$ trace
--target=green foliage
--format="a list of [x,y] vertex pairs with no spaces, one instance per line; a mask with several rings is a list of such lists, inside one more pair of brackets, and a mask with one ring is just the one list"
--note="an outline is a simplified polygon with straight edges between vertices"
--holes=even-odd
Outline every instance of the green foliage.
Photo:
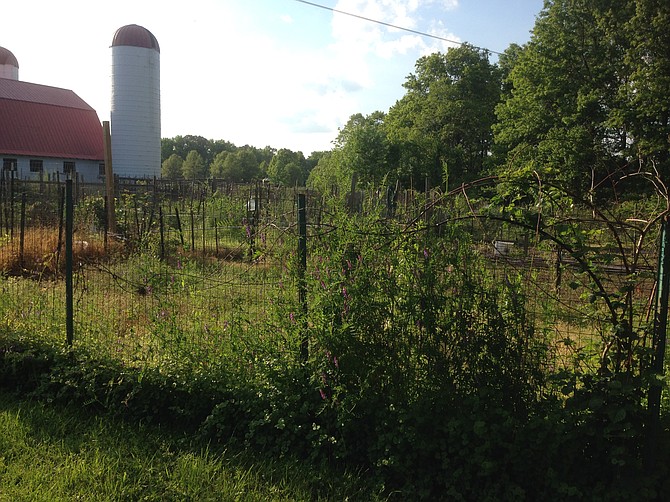
[[90,231],[101,230],[105,228],[107,216],[105,210],[105,199],[101,196],[85,197],[76,205],[75,210],[74,223],[76,228],[83,230],[86,232]]
[[294,152],[288,149],[280,149],[272,158],[267,168],[267,174],[272,182],[286,186],[304,186],[306,180],[308,175],[306,162],[302,152]]
[[667,27],[670,22],[670,5],[662,0],[636,0],[635,10],[626,27],[626,33],[632,44],[624,59],[630,69],[631,75],[619,89],[620,100],[624,102],[630,101],[630,106],[618,111],[617,120],[627,125],[636,141],[637,153],[650,163],[665,180],[670,174],[670,145],[668,141],[670,134],[670,51],[670,37]]
[[347,123],[340,131],[335,142],[340,176],[350,173],[357,175],[359,180],[363,185],[378,186],[381,181],[388,176],[391,169],[390,144],[384,127],[385,113],[377,111],[365,116],[358,114],[352,115]]
[[182,165],[182,171],[184,178],[193,180],[198,179],[206,179],[209,175],[208,168],[209,166],[205,162],[204,158],[195,150],[191,150],[187,155]]
[[233,152],[222,152],[215,157],[214,161],[210,167],[210,174],[216,178],[221,178],[227,181],[236,183],[247,182],[256,179],[260,176],[260,163],[254,151],[245,147]]
[[203,159],[206,165],[210,165],[216,155],[223,151],[227,151],[231,152],[236,150],[236,146],[233,144],[224,140],[209,140],[200,136],[189,135],[183,136],[178,135],[173,138],[163,138],[161,142],[161,157],[163,162],[168,159],[171,155],[175,154],[185,160],[190,151],[196,150]]
[[[427,466],[427,458],[422,460],[401,453],[403,447],[420,440],[412,421],[423,422],[422,414],[429,405],[445,411],[469,396],[478,396],[491,407],[522,416],[533,402],[541,380],[542,344],[532,333],[532,325],[525,321],[520,290],[510,284],[497,288],[467,244],[469,237],[457,227],[444,228],[438,237],[428,229],[407,235],[394,230],[392,222],[380,220],[363,223],[343,215],[336,232],[329,235],[322,248],[314,249],[309,317],[313,381],[319,384],[324,406],[321,414],[337,432],[330,449],[335,457],[367,462],[405,481]],[[422,446],[415,445],[413,451],[420,455]]]
[[414,179],[416,183],[428,177],[434,187],[444,183],[451,187],[479,178],[485,170],[493,139],[491,128],[495,120],[495,107],[499,101],[501,84],[499,68],[489,62],[489,54],[466,44],[457,48],[449,49],[446,54],[437,53],[422,57],[416,62],[416,73],[409,76],[404,85],[408,93],[389,110],[386,124],[389,137],[396,150],[398,174],[403,180]]
[[159,215],[158,203],[154,195],[147,191],[137,193],[127,192],[123,192],[118,195],[115,204],[115,208],[117,224],[117,231],[126,238],[131,246],[141,246],[141,244],[151,237],[150,232],[157,223]]
[[345,194],[350,190],[352,172],[348,170],[342,160],[342,151],[337,149],[327,153],[319,160],[317,164],[311,171],[306,183],[308,188],[314,189],[323,194],[332,194],[336,193]]
[[173,153],[162,163],[161,176],[167,179],[179,179],[183,177],[182,167],[184,162],[182,158],[177,154]]
[[668,34],[653,23],[668,18],[667,7],[659,2],[595,2],[580,0],[556,0],[548,3],[536,22],[531,41],[507,61],[507,98],[498,108],[498,122],[495,126],[499,162],[512,171],[536,171],[545,179],[554,180],[582,198],[597,196],[611,197],[610,189],[622,176],[638,170],[640,160],[645,168],[667,177],[668,145],[667,85],[662,68],[668,67]]

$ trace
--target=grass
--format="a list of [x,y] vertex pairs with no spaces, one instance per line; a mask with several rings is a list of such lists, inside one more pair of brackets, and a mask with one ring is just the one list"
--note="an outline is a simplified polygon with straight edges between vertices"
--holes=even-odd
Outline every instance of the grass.
[[0,501],[123,501],[127,500],[160,501],[214,500],[247,501],[366,500],[374,500],[374,495],[366,492],[363,481],[354,476],[338,477],[331,472],[312,467],[304,468],[291,461],[274,461],[268,458],[259,463],[243,452],[214,451],[192,439],[175,432],[84,413],[78,408],[58,406],[30,400],[0,390]]
[[[0,271],[7,275],[31,277],[36,278],[51,277],[64,271],[65,263],[65,237],[57,228],[49,227],[32,227],[25,230],[22,243],[18,231],[13,238],[5,236],[0,239]],[[120,242],[110,239],[106,246],[101,238],[89,235],[84,235],[80,233],[74,235],[73,250],[73,258],[75,262],[100,262],[123,253],[123,246]]]
[[[79,343],[94,343],[116,357],[131,354],[134,359],[160,360],[166,343],[173,349],[178,348],[172,341],[176,337],[197,344],[199,357],[219,359],[227,347],[222,343],[230,339],[233,332],[239,337],[251,324],[266,319],[270,295],[274,293],[280,280],[281,267],[267,262],[248,262],[220,260],[199,255],[189,258],[188,253],[176,254],[169,260],[161,260],[151,253],[141,255],[124,253],[119,242],[110,240],[107,255],[101,238],[88,237],[85,246],[80,243],[74,247],[77,267],[74,280],[75,304],[75,340]],[[65,320],[65,283],[55,272],[63,267],[64,258],[57,253],[59,237],[57,229],[35,228],[27,229],[21,253],[18,238],[0,240],[0,309],[5,325],[15,330],[61,339]]]

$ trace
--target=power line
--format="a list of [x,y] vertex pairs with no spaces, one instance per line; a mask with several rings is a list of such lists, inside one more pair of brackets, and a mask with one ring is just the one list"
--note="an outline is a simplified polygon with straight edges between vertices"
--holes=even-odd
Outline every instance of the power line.
[[[450,43],[458,45],[464,45],[468,42],[460,42],[424,32],[411,29],[366,17],[356,14],[340,10],[305,0],[295,0],[295,1],[308,5],[341,14],[378,24],[400,30]],[[503,53],[484,48],[475,46],[471,46],[477,49],[499,55]]]

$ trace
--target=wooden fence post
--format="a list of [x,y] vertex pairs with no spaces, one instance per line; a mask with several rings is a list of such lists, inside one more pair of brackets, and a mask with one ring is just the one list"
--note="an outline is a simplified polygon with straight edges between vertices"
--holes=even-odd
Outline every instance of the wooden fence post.
[[114,234],[117,232],[115,209],[115,178],[113,173],[112,158],[111,144],[110,125],[109,121],[103,121],[103,135],[105,171],[105,182],[107,201],[107,230]]

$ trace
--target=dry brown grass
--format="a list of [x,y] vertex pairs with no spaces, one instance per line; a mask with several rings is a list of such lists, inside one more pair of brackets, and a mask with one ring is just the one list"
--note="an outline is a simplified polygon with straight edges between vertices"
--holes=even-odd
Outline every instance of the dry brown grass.
[[[13,240],[7,236],[0,241],[0,271],[7,275],[29,277],[54,277],[65,269],[65,247],[64,236],[61,236],[60,243],[58,229],[42,227],[26,229],[23,241],[23,246],[21,250],[21,239],[15,234]],[[75,234],[73,246],[74,263],[97,263],[109,260],[110,257],[121,255],[125,248],[124,244],[113,239],[108,239],[107,250],[102,238],[97,236],[81,236]]]

